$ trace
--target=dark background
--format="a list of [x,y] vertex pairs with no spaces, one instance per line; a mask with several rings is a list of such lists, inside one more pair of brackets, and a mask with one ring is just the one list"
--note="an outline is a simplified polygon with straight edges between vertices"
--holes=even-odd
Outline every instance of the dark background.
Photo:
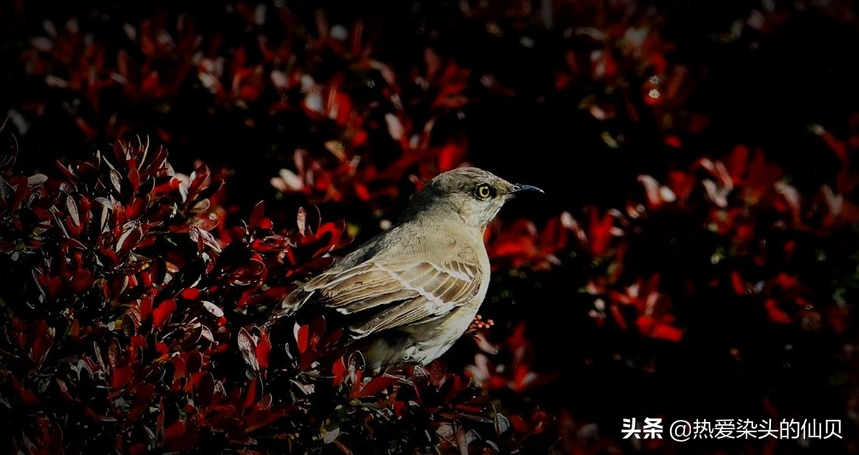
[[[341,201],[278,193],[269,182],[281,167],[294,168],[293,151],[301,147],[320,160],[330,159],[321,144],[342,135],[342,126],[312,118],[296,106],[303,95],[293,90],[285,95],[294,108],[275,112],[270,107],[280,96],[264,81],[258,98],[244,103],[214,99],[192,74],[177,81],[172,95],[133,98],[114,86],[99,92],[100,108],[94,109],[84,90],[46,85],[45,73],[68,79],[78,69],[74,61],[32,53],[32,38],[45,35],[44,20],[61,29],[70,16],[105,49],[105,69],[117,66],[111,56],[125,48],[134,62],[137,44],[124,33],[121,25],[163,20],[170,32],[180,12],[191,18],[207,52],[228,57],[244,46],[250,63],[264,60],[253,51],[260,36],[279,43],[285,36],[300,63],[320,84],[344,73],[343,88],[379,127],[371,131],[369,143],[349,152],[362,156],[362,165],[384,169],[404,153],[384,132],[384,79],[378,72],[356,69],[354,57],[315,44],[317,13],[349,29],[360,18],[372,57],[389,65],[399,77],[407,112],[417,124],[434,116],[433,142],[440,144],[450,138],[467,143],[467,161],[513,180],[542,187],[547,195],[511,203],[500,216],[506,223],[527,216],[539,227],[565,210],[578,218],[585,206],[603,210],[623,207],[642,192],[636,177],[647,173],[663,183],[672,170],[686,170],[701,157],[723,159],[739,144],[762,150],[768,161],[782,167],[785,181],[807,196],[825,184],[836,188],[838,176],[852,161],[857,142],[848,143],[847,165],[812,129],[818,124],[838,138],[855,138],[859,127],[859,28],[855,2],[654,1],[650,2],[471,2],[468,15],[458,2],[266,2],[267,21],[252,25],[242,14],[258,4],[235,2],[79,2],[11,1],[0,6],[3,37],[0,58],[0,114],[17,113],[27,121],[27,130],[8,120],[3,133],[8,144],[13,136],[19,151],[18,167],[25,173],[55,173],[54,160],[69,162],[110,146],[118,131],[146,135],[167,147],[175,170],[189,174],[197,159],[228,174],[226,203],[234,220],[247,217],[253,204],[262,199],[285,225],[300,204],[317,203],[324,219],[345,219],[358,227],[356,242],[378,231],[378,220],[398,214],[412,188],[405,177],[394,183],[400,190],[395,197],[364,203],[348,193]],[[619,288],[657,272],[661,274],[660,292],[674,297],[673,312],[684,332],[681,342],[650,338],[612,324],[596,326],[589,315],[595,297],[579,290],[603,270],[573,246],[558,251],[560,262],[549,270],[497,271],[484,313],[499,323],[494,333],[499,339],[522,319],[535,346],[535,371],[561,373],[554,382],[528,391],[527,400],[553,412],[566,411],[579,423],[597,423],[603,436],[617,439],[622,417],[681,419],[842,418],[845,441],[815,442],[809,449],[787,440],[768,452],[760,444],[718,444],[729,453],[818,453],[854,452],[856,384],[854,312],[844,333],[831,331],[824,314],[823,329],[808,332],[797,322],[777,325],[768,320],[760,298],[736,296],[728,287],[707,285],[737,269],[766,281],[784,269],[801,277],[820,308],[833,307],[832,290],[856,276],[856,232],[849,222],[829,235],[771,228],[765,209],[755,235],[777,246],[791,238],[800,244],[798,254],[787,259],[773,246],[769,264],[760,268],[739,254],[716,266],[710,262],[714,250],[725,245],[725,238],[703,228],[708,209],[698,206],[683,210],[657,212],[627,232],[628,249]],[[667,67],[687,70],[679,96],[655,108],[647,104],[643,89],[654,72],[653,63],[624,55],[617,33],[633,23],[656,31]],[[434,109],[413,77],[425,67],[424,49],[431,49],[444,61],[469,69],[464,93],[468,101],[458,108]],[[592,50],[611,51],[619,68],[617,77],[600,77],[584,69],[559,88],[558,73],[569,72],[564,55],[571,50],[585,67]],[[583,107],[594,99],[618,112],[611,119],[599,120]],[[153,69],[169,80],[178,66],[175,55],[158,58]],[[463,342],[451,354],[451,364],[470,362],[474,345]],[[293,29],[274,19],[278,5],[291,11]],[[665,453],[696,453],[711,445],[688,443]],[[589,26],[608,35],[602,42],[578,32]],[[488,89],[480,79],[490,74],[506,91]],[[546,4],[553,8],[551,25],[539,13]],[[763,28],[749,25],[755,13],[766,17]],[[829,260],[815,266],[815,255],[824,249]],[[95,132],[87,134],[76,122],[83,118]],[[846,201],[856,200],[855,190],[847,186]],[[695,114],[707,119],[696,127]]]

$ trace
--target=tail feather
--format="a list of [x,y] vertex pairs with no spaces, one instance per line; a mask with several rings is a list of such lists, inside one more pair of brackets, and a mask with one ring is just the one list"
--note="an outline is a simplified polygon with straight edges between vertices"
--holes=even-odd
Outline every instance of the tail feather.
[[303,307],[313,294],[313,292],[307,292],[300,288],[290,293],[280,304],[272,310],[272,313],[264,326],[267,328],[277,324],[281,319],[286,318],[295,317]]

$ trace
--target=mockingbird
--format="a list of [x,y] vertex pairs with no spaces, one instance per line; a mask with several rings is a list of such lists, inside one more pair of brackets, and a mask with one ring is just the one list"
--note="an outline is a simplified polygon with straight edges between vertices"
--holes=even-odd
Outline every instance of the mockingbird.
[[486,171],[476,168],[460,168],[443,173],[434,178],[412,197],[399,221],[390,228],[359,247],[324,272],[300,286],[284,299],[276,317],[291,316],[300,311],[321,312],[345,325],[349,347],[362,352],[369,370],[376,372],[409,364],[425,365],[444,354],[468,328],[485,297],[490,277],[490,264],[483,237],[486,227],[507,201],[521,191],[543,191],[533,186],[512,184]]

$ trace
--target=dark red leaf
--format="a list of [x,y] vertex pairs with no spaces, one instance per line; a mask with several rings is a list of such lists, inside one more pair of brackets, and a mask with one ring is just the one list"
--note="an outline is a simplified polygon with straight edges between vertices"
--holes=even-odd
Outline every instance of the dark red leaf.
[[78,402],[80,401],[77,397],[72,397],[70,393],[67,385],[65,381],[59,378],[56,378],[56,382],[61,396],[66,400],[70,402]]
[[153,326],[159,330],[163,328],[164,324],[168,319],[171,314],[176,310],[177,306],[175,300],[169,299],[162,302],[153,312]]
[[626,330],[628,329],[628,324],[625,317],[622,313],[618,304],[610,304],[610,311],[615,321],[621,329]]
[[195,376],[196,399],[200,408],[206,408],[212,403],[215,387],[215,382],[212,374],[208,372],[205,372]]
[[175,381],[187,375],[187,366],[185,360],[181,356],[177,356],[170,359],[173,366],[173,380]]
[[191,180],[188,191],[189,195],[189,199],[197,199],[196,195],[197,196],[200,190],[209,178],[210,172],[208,167],[204,164],[201,164],[191,175]]
[[133,375],[133,370],[130,365],[126,365],[118,368],[116,368],[112,371],[112,375],[111,386],[116,389],[125,387],[129,382]]
[[257,398],[258,381],[253,379],[250,383],[248,390],[245,395],[245,398],[243,404],[243,408],[247,409],[251,408],[255,403]]
[[248,223],[249,226],[254,229],[261,228],[260,223],[265,217],[265,202],[261,201],[254,205],[254,207],[249,218]]
[[117,242],[115,250],[118,256],[124,258],[131,250],[135,248],[143,237],[144,233],[139,225],[128,225],[125,229]]
[[333,385],[337,386],[342,383],[345,378],[348,371],[344,358],[341,355],[334,364],[332,370],[333,376]]
[[204,245],[217,252],[221,252],[221,248],[219,243],[210,232],[205,231],[195,225],[191,225],[188,232],[192,241],[196,242],[198,246],[198,250],[201,252],[205,251]]
[[262,331],[260,334],[260,338],[256,346],[256,358],[258,362],[260,368],[263,370],[267,369],[269,364],[269,356],[271,349],[271,343],[266,332]]
[[260,410],[253,410],[247,417],[245,431],[247,433],[251,432],[266,426],[276,421],[284,416],[284,412],[280,411]]
[[140,187],[140,176],[138,171],[136,167],[132,165],[129,169],[127,177],[130,184],[134,193],[136,194]]
[[84,270],[77,270],[68,278],[69,282],[68,283],[71,290],[75,293],[81,293],[90,289],[94,283],[94,276],[90,271]]
[[195,447],[199,431],[196,426],[186,426],[182,421],[176,421],[169,426],[166,431],[163,446],[172,451],[186,451]]
[[167,344],[163,342],[157,341],[155,344],[155,348],[157,353],[161,356],[167,356],[169,353],[169,346],[167,346]]
[[386,375],[382,375],[374,378],[356,394],[350,398],[360,398],[372,396],[388,388],[389,387],[399,383],[401,379],[397,377]]
[[6,376],[10,379],[13,388],[18,392],[22,400],[25,405],[30,405],[35,406],[40,404],[40,401],[31,391],[24,387],[22,385],[13,375]]
[[310,333],[310,329],[308,325],[302,325],[297,328],[295,339],[296,337],[297,345],[300,355],[306,352],[308,348],[310,339],[309,335]]
[[68,183],[73,184],[79,180],[76,175],[59,161],[58,160],[54,162],[60,170],[62,174],[66,177]]
[[247,306],[251,306],[270,303],[273,302],[278,302],[285,298],[289,289],[285,287],[272,287],[260,292],[249,294],[247,299],[241,302],[237,305],[239,308]]
[[152,397],[155,391],[155,386],[152,384],[143,384],[138,386],[134,395],[134,401],[126,417],[131,423],[135,421],[150,407]]

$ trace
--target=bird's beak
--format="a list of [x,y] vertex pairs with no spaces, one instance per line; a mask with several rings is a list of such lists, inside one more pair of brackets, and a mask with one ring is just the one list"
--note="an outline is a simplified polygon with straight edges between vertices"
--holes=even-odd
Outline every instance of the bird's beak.
[[519,184],[514,184],[512,189],[510,190],[510,194],[512,195],[524,192],[534,192],[545,193],[542,189],[531,185]]

